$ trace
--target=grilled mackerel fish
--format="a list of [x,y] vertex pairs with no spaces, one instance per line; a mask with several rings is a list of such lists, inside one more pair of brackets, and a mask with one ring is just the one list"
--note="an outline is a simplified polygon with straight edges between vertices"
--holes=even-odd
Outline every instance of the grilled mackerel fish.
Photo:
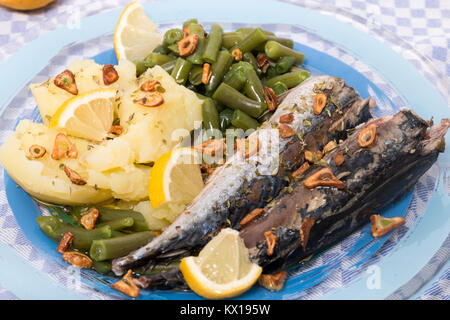
[[[283,192],[265,207],[265,213],[243,227],[240,234],[249,250],[251,260],[263,267],[265,273],[275,272],[304,259],[310,255],[335,243],[369,222],[369,216],[380,211],[400,198],[412,188],[420,177],[436,162],[439,153],[444,151],[445,147],[444,137],[450,125],[450,119],[444,119],[438,126],[432,126],[431,121],[425,121],[410,110],[402,110],[396,115],[372,120],[358,127],[351,136],[322,159],[328,163],[326,167],[312,166],[292,183],[290,189]],[[176,287],[187,287],[178,268],[157,275],[143,276],[135,280],[141,287],[151,289],[170,289]]]
[[[323,148],[329,141],[345,139],[348,131],[371,118],[369,107],[374,101],[369,98],[362,100],[354,88],[347,86],[342,79],[329,76],[316,76],[308,79],[288,93],[272,117],[258,130],[250,136],[257,135],[259,148],[257,153],[246,158],[237,152],[222,166],[213,173],[202,191],[171,226],[145,246],[132,252],[124,257],[113,260],[113,270],[116,275],[121,275],[129,269],[147,264],[151,265],[157,259],[172,258],[194,252],[206,244],[222,227],[229,226],[236,227],[244,215],[255,208],[262,207],[278,195],[288,182],[285,178],[288,173],[297,169],[304,161],[303,152],[307,150],[314,152]],[[314,109],[314,100],[318,93],[326,96],[326,104],[320,112]],[[273,130],[266,129],[273,129],[280,132],[281,139],[273,136]]]
[[280,195],[266,207],[266,213],[241,230],[240,234],[250,251],[251,259],[265,268],[265,272],[275,272],[289,265],[297,262],[343,238],[368,222],[370,215],[376,213],[397,200],[413,187],[417,181],[436,161],[439,153],[444,151],[445,145],[444,137],[450,125],[450,119],[444,119],[438,126],[432,126],[431,121],[425,121],[410,110],[405,109],[392,116],[372,120],[358,127],[356,131],[337,148],[323,158],[328,166],[312,168],[306,172],[304,177],[292,185],[292,190]]

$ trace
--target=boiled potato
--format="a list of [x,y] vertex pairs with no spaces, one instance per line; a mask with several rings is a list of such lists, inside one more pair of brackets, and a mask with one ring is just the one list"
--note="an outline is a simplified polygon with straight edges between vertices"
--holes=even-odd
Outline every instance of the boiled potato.
[[[119,65],[115,67],[120,79],[108,86],[103,83],[102,65],[95,63],[94,60],[76,60],[67,68],[73,72],[79,93],[82,93],[105,87],[114,87],[119,89],[119,96],[123,94],[123,91],[128,91],[132,88],[136,88],[136,70],[135,65],[131,62],[126,60],[120,61]],[[54,77],[40,84],[35,83],[31,84],[30,88],[34,97],[44,123],[47,125],[58,108],[67,100],[73,97],[72,94],[58,87],[54,83]]]
[[[92,204],[109,200],[113,198],[138,202],[138,209],[147,214],[149,223],[155,230],[159,230],[171,223],[184,207],[176,204],[168,204],[155,209],[151,208],[148,198],[148,179],[151,170],[150,166],[144,165],[156,160],[175,146],[180,139],[171,139],[178,129],[183,130],[182,136],[187,134],[202,122],[201,102],[193,92],[177,84],[170,75],[158,66],[149,70],[137,80],[135,65],[123,59],[116,68],[120,79],[111,85],[119,90],[117,114],[125,132],[118,137],[100,142],[92,142],[74,137],[68,137],[79,151],[76,159],[64,158],[58,161],[51,158],[55,137],[59,132],[55,129],[51,129],[46,126],[55,112],[63,102],[74,96],[64,90],[55,86],[52,78],[40,84],[30,85],[43,120],[44,124],[33,123],[28,120],[21,121],[13,134],[0,149],[0,161],[14,180],[30,194],[42,200],[62,204]],[[74,73],[78,89],[82,93],[104,87],[103,81],[102,66],[91,60],[79,60],[74,62],[67,68]],[[156,108],[148,108],[134,103],[137,95],[145,94],[138,89],[147,79],[157,79],[165,90],[163,94],[165,102]],[[82,186],[73,184],[63,171],[63,164],[77,172],[86,183]],[[43,146],[47,152],[42,158],[33,159],[28,151],[32,144]]]
[[129,141],[120,137],[112,140],[108,140],[101,144],[94,149],[82,156],[81,156],[80,160],[87,168],[98,171],[105,171],[120,168],[132,164],[136,158],[132,147]]
[[[145,118],[155,118],[162,122],[171,121],[174,114],[170,111],[175,110],[183,113],[178,113],[178,117],[189,123],[199,119],[199,114],[201,114],[201,102],[197,97],[194,92],[176,83],[174,79],[163,69],[159,65],[149,69],[137,79],[137,84],[135,88],[128,86],[121,100],[121,105],[119,109],[119,117],[121,121],[121,125],[125,128],[133,124],[139,123]],[[146,93],[140,90],[141,85],[149,80],[158,80],[165,91],[162,94],[164,98],[164,103],[156,108],[142,106],[134,102],[144,96]],[[166,118],[164,115],[169,109],[169,113]]]
[[99,188],[110,190],[112,194],[115,198],[122,199],[128,201],[136,201],[148,199],[148,184],[151,168],[147,166],[131,164],[123,167],[108,171],[100,172],[93,170],[87,169],[87,183],[90,185],[95,185]]
[[165,228],[170,225],[170,222],[164,218],[160,219],[154,217],[153,214],[154,210],[151,206],[150,202],[148,200],[144,201],[129,201],[117,200],[112,204],[106,206],[116,209],[128,210],[132,210],[141,213],[144,217],[150,230],[157,231],[161,231]]
[[[0,161],[14,180],[30,194],[42,200],[62,204],[88,204],[101,202],[113,198],[113,197],[132,201],[138,201],[148,198],[148,179],[151,168],[129,164],[115,170],[99,172],[85,167],[79,160],[88,150],[98,148],[98,144],[74,137],[68,137],[78,150],[78,159],[64,158],[57,161],[51,158],[55,137],[58,131],[37,123],[33,123],[29,120],[21,120],[15,132],[0,149]],[[77,172],[87,184],[83,186],[73,184],[62,169],[62,163]],[[42,146],[48,151],[41,159],[31,159],[29,152],[29,147],[34,144]]]
[[177,217],[181,214],[186,207],[186,205],[181,203],[171,202],[166,202],[155,208],[152,209],[152,216],[155,218],[160,219],[164,219],[171,223],[173,223]]
[[150,201],[143,201],[133,205],[132,209],[143,214],[146,220],[150,230],[154,230],[161,231],[172,223],[185,208],[185,205],[174,203],[168,202],[156,208],[152,208]]
[[[127,163],[148,163],[156,160],[163,154],[167,152],[180,142],[180,134],[185,137],[196,126],[200,126],[202,118],[201,102],[193,92],[177,84],[171,76],[160,67],[156,66],[139,78],[139,85],[149,79],[157,79],[166,90],[163,94],[165,103],[155,108],[144,107],[133,102],[138,97],[137,93],[129,95],[125,92],[121,100],[119,110],[119,116],[121,120],[121,125],[127,129],[125,133],[116,139],[104,142],[101,147],[90,151],[82,161],[89,168],[101,171],[120,167]],[[118,156],[110,156],[112,154]]]
[[[50,155],[52,151],[54,138],[58,132],[51,130],[41,124],[35,124],[28,120],[22,120],[15,131],[0,148],[0,161],[8,173],[13,179],[17,183],[26,191],[31,195],[44,201],[61,204],[74,205],[79,205],[99,203],[112,198],[111,192],[107,190],[99,189],[89,185],[81,186],[73,184],[59,166],[64,163],[74,170],[78,169],[75,158],[65,161],[56,161],[52,159]],[[38,144],[44,147],[47,151],[45,155],[41,158],[36,160],[31,159],[28,149],[32,144]],[[82,145],[81,141],[75,141],[75,139],[71,139],[79,151],[87,147]],[[79,173],[83,176],[82,172]]]

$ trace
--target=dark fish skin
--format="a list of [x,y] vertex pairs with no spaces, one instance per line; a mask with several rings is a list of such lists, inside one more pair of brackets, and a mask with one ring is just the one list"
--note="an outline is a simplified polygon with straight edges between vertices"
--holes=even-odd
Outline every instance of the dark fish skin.
[[[293,113],[294,121],[290,124],[297,132],[292,137],[281,139],[279,146],[279,166],[275,174],[258,174],[259,165],[250,165],[248,161],[242,162],[234,157],[221,167],[215,171],[202,191],[171,226],[147,245],[124,257],[113,260],[113,270],[116,275],[121,275],[131,268],[148,264],[157,263],[157,257],[171,252],[185,249],[192,253],[201,248],[223,227],[236,227],[244,215],[255,208],[263,207],[279,194],[288,183],[285,178],[287,174],[297,169],[303,162],[303,152],[306,145],[309,150],[321,150],[326,143],[334,139],[345,139],[349,130],[366,121],[372,117],[369,110],[370,98],[362,100],[354,88],[347,86],[342,79],[328,76],[318,76],[306,80],[287,95],[275,113],[262,129],[280,126],[279,118],[284,114]],[[327,94],[329,102],[321,114],[317,115],[313,113],[313,100],[317,92],[323,92]]]
[[[297,262],[345,237],[367,223],[370,215],[378,212],[404,195],[433,164],[444,147],[444,136],[450,124],[449,119],[444,119],[441,124],[427,131],[431,123],[422,119],[410,110],[403,110],[393,116],[375,119],[358,127],[356,131],[336,149],[323,158],[329,163],[329,167],[335,176],[344,176],[340,179],[347,186],[340,190],[334,187],[317,187],[313,189],[305,188],[303,178],[292,186],[292,192],[280,194],[270,205],[266,214],[242,230],[240,234],[249,250],[252,261],[263,267],[266,273],[275,272]],[[370,124],[376,124],[378,139],[376,145],[370,148],[361,148],[358,143],[358,132]],[[263,233],[270,230],[279,238],[271,256],[267,255],[267,245]],[[345,162],[340,166],[335,165],[333,159],[337,152],[345,153]],[[312,168],[305,175],[309,176],[323,168]]]
[[[292,192],[282,192],[267,208],[267,214],[244,228],[240,234],[249,249],[252,261],[264,267],[264,273],[276,272],[307,257],[312,254],[342,239],[369,222],[369,216],[380,211],[385,207],[395,202],[411,189],[417,181],[436,161],[439,153],[444,151],[445,147],[444,137],[450,125],[450,119],[444,119],[438,126],[432,126],[432,122],[425,121],[409,110],[402,110],[394,116],[376,119],[360,126],[347,140],[340,144],[339,148],[324,157],[333,173],[338,176],[350,172],[340,180],[346,183],[346,188],[341,190],[331,187],[318,187],[312,190],[304,188],[304,178],[294,183]],[[149,289],[163,289],[161,283],[169,289],[179,285],[182,274],[178,268],[162,275],[141,276],[138,280],[143,287]],[[376,124],[378,137],[376,146],[369,149],[361,149],[357,141],[358,132],[369,124]],[[278,240],[273,254],[268,256],[264,233],[272,229]],[[301,235],[302,224],[309,219],[314,219],[307,241]],[[344,152],[348,154],[343,164],[337,167],[332,160],[337,152]],[[321,168],[312,168],[305,174],[308,176]]]
[[[358,125],[367,121],[372,118],[369,108],[370,98],[364,100],[358,99],[350,104],[346,101],[342,101],[343,110],[343,114],[339,114],[335,112],[331,118],[327,116],[323,119],[316,120],[318,123],[315,130],[309,131],[303,135],[302,140],[297,136],[292,137],[281,152],[279,168],[276,175],[260,175],[250,182],[245,182],[242,187],[234,197],[230,199],[231,205],[226,211],[231,227],[237,228],[240,222],[245,215],[253,209],[263,207],[279,194],[282,189],[286,187],[290,183],[286,177],[301,166],[304,162],[304,151],[309,150],[314,152],[323,149],[327,142],[334,140],[338,141],[346,139],[348,130],[351,130]],[[347,87],[346,89],[353,94],[354,88]],[[216,212],[222,209],[217,208]]]
[[183,290],[188,289],[188,287],[185,281],[181,272],[177,267],[175,269],[158,273],[152,275],[146,276],[142,276],[133,280],[135,284],[141,288],[145,289],[158,290],[158,289],[163,290],[179,289]]

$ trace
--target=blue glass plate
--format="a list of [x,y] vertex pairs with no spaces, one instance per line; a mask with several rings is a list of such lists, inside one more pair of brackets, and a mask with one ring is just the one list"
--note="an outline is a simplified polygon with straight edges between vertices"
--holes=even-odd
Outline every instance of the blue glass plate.
[[[245,4],[239,3],[240,12],[231,14],[234,0],[224,5],[218,4],[213,12],[199,5],[193,10],[171,11],[179,5],[184,8],[184,3],[176,1],[151,3],[145,6],[149,15],[164,31],[191,17],[197,17],[208,29],[212,21],[221,23],[227,31],[244,26],[259,26],[295,40],[295,49],[306,54],[304,67],[314,74],[329,74],[343,78],[348,84],[356,88],[362,97],[372,96],[377,100],[376,116],[391,114],[403,106],[408,106],[425,118],[429,118],[433,115],[436,121],[450,113],[444,98],[432,83],[421,74],[416,68],[378,40],[341,22],[312,10],[272,1],[258,1],[258,7],[252,0]],[[311,260],[289,270],[290,275],[283,290],[279,292],[270,292],[256,285],[238,299],[357,298],[384,298],[408,281],[426,265],[445,239],[450,230],[448,186],[444,176],[449,167],[449,153],[447,150],[428,173],[424,175],[411,193],[380,214],[387,216],[406,216],[406,225],[379,239],[373,239],[367,226],[335,245],[314,256]],[[0,95],[1,111],[7,114],[19,97],[28,104],[32,100],[25,88],[30,81],[44,80],[46,76],[53,76],[76,57],[91,58],[102,64],[116,63],[111,37],[120,9],[83,19],[79,31],[55,30],[51,36],[38,39],[0,67],[4,74],[12,69],[19,70],[17,78],[7,81],[6,77],[0,76],[0,85],[5,84],[6,89]],[[64,266],[55,244],[40,231],[34,219],[41,214],[35,202],[5,173],[5,188],[9,203],[20,228],[30,242],[45,256],[60,262]],[[126,298],[109,287],[115,278],[100,275],[92,271],[82,271],[82,282],[89,287],[112,296]],[[142,290],[139,299],[196,299],[200,297],[190,292],[171,292]],[[14,122],[22,118],[40,119],[33,103],[18,114]],[[380,275],[380,285],[374,288],[366,282],[371,275],[365,272],[376,268]],[[42,52],[28,69],[28,58],[34,50]]]

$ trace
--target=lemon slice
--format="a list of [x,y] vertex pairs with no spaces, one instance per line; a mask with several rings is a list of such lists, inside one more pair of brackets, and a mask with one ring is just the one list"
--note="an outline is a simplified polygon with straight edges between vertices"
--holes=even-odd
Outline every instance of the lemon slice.
[[57,127],[63,129],[70,135],[95,141],[102,141],[107,135],[111,128],[114,117],[115,101],[117,90],[112,88],[108,88],[90,91],[76,96],[64,102],[57,110],[50,121],[49,126],[51,128]]
[[157,46],[162,43],[162,35],[157,32],[157,25],[152,22],[146,15],[141,4],[139,2],[135,1],[129,4],[123,11],[116,26],[113,39],[116,56],[118,61],[125,59],[131,61],[141,61]]
[[201,251],[198,257],[192,257],[183,258],[180,264],[180,269],[187,283],[192,290],[199,295],[205,298],[212,299],[221,299],[234,297],[239,295],[251,288],[258,279],[263,269],[250,261],[248,251],[239,235],[238,231],[228,228],[223,230],[208,243]]
[[203,188],[203,182],[200,167],[199,154],[190,148],[179,148],[171,151],[161,156],[155,163],[150,174],[149,183],[149,196],[152,207],[155,208],[168,201],[185,204],[189,204]]

